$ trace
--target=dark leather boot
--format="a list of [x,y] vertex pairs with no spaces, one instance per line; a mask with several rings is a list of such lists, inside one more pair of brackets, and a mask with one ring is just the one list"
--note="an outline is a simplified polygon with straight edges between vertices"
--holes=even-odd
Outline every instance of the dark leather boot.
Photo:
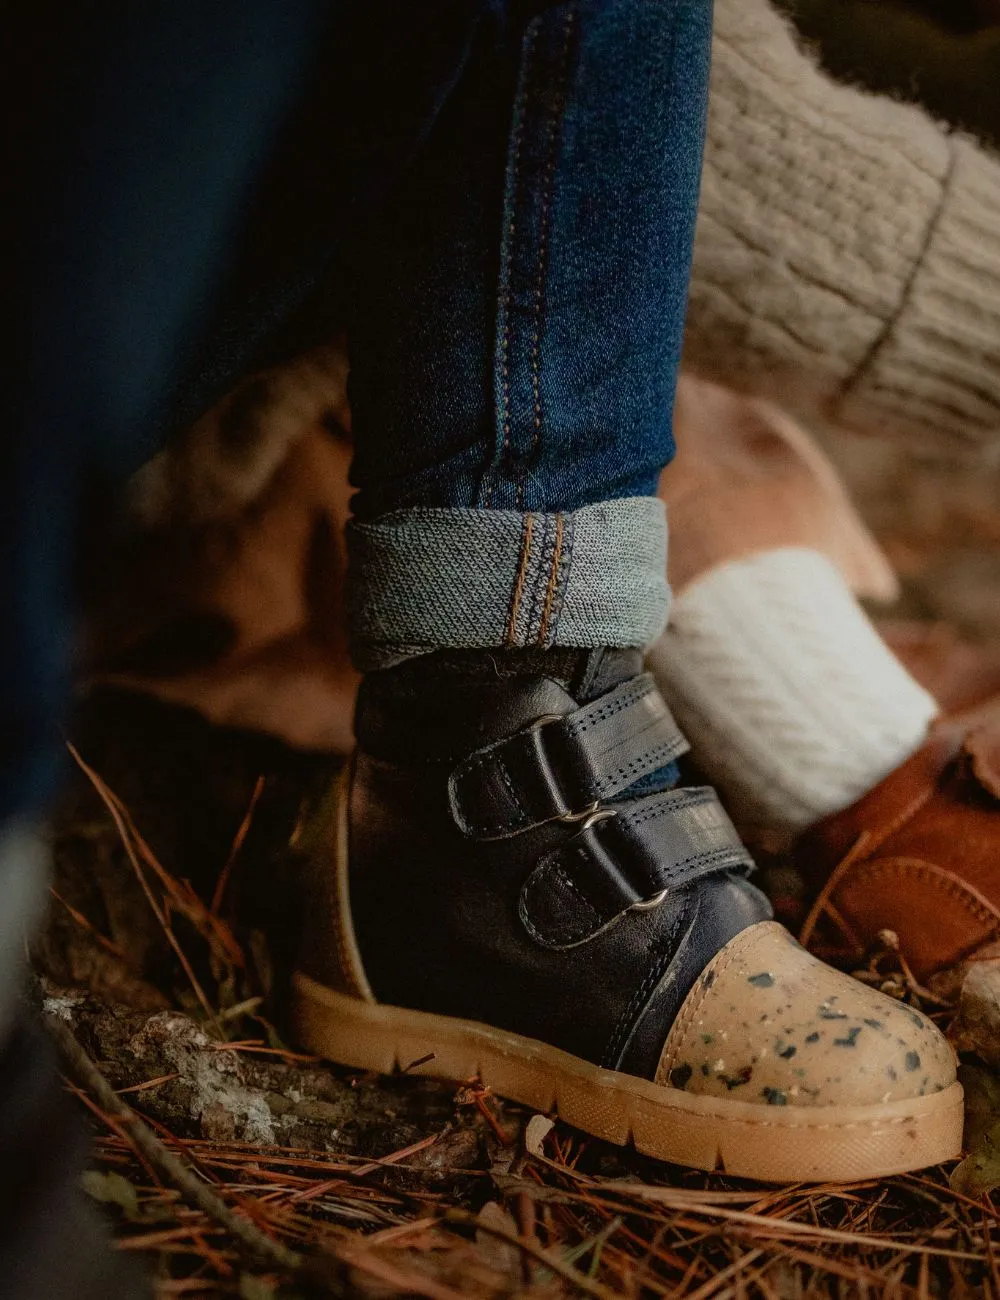
[[961,1144],[962,1100],[950,1047],[928,1019],[814,960],[777,924],[763,895],[746,880],[754,866],[711,788],[667,788],[685,743],[650,677],[632,652],[535,653],[426,657],[369,677],[361,688],[357,716],[358,750],[338,790],[335,841],[317,869],[305,951],[294,985],[300,1037],[309,1048],[350,1067],[481,1079],[500,1094],[560,1117],[588,1133],[681,1164],[774,1180],[867,1178],[954,1157]]

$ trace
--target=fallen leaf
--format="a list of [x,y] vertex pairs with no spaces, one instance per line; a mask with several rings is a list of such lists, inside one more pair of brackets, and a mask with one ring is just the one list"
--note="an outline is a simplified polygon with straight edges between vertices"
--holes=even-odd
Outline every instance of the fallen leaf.
[[544,1140],[554,1127],[554,1122],[551,1118],[537,1113],[528,1122],[524,1135],[525,1147],[528,1153],[535,1156],[542,1156]]
[[[519,1282],[521,1278],[521,1251],[517,1246],[494,1235],[490,1232],[476,1229],[476,1242],[479,1255],[488,1266],[502,1276]],[[477,1219],[485,1228],[507,1233],[514,1237],[519,1235],[518,1226],[512,1215],[496,1201],[488,1202],[480,1209]]]

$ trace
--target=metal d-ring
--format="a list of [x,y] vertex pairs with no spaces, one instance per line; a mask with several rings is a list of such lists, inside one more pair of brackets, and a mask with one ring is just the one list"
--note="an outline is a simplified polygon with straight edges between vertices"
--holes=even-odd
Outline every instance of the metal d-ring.
[[571,824],[583,821],[583,831],[593,824],[594,819],[603,820],[602,811],[607,815],[615,815],[608,810],[601,810],[599,799],[595,799],[592,804],[580,811],[572,811],[559,815],[558,820],[562,822]]
[[[598,815],[601,811],[599,799],[595,799],[591,804],[579,811],[569,811],[558,815],[550,820],[571,824],[583,822],[581,830],[585,830],[594,822],[590,819],[604,820]],[[538,731],[550,722],[563,721],[567,715],[554,713],[546,713],[536,718],[527,729],[530,732]],[[615,815],[611,811],[604,815]]]
[[[617,816],[618,810],[614,808],[604,807],[599,807],[595,805],[594,809],[585,814],[576,814],[573,820],[582,817],[583,823],[580,833],[582,833],[597,823]],[[660,906],[667,896],[669,889],[663,889],[651,897],[632,904],[628,910],[633,911],[650,911]]]
[[593,805],[582,813],[573,815],[571,820],[582,820],[581,834],[595,825],[603,821],[617,816],[617,808],[601,807],[598,799]]

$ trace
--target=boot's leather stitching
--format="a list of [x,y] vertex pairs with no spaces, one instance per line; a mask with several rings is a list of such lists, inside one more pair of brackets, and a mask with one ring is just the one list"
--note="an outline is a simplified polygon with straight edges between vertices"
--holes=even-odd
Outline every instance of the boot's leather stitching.
[[716,980],[722,976],[746,948],[753,946],[761,936],[760,926],[765,925],[772,931],[781,927],[773,922],[761,922],[738,935],[711,961],[699,978],[666,1036],[659,1064],[654,1079],[656,1083],[668,1086],[669,1073],[686,1038],[689,1029]]
[[[595,928],[603,926],[605,921],[571,878],[557,862],[549,862],[532,873],[522,890],[519,905],[519,916],[526,929],[537,942],[546,947],[572,946],[594,933]],[[592,919],[590,923],[584,925],[578,930],[569,930],[555,938],[550,934],[543,934],[532,921],[529,908],[532,897],[544,888],[551,888],[548,876],[553,876],[575,896],[587,911]]]
[[633,760],[617,768],[605,779],[597,783],[600,795],[607,795],[612,788],[619,787],[622,780],[633,776],[637,779],[648,772],[648,763],[653,762],[657,767],[665,764],[679,756],[676,745],[665,742],[650,749],[647,760]]
[[512,599],[512,603],[508,625],[506,643],[510,647],[516,644],[517,621],[524,590],[532,548],[533,516],[529,514],[524,517],[520,564]]
[[679,918],[668,934],[653,950],[655,956],[650,969],[632,996],[617,1022],[602,1059],[611,1069],[620,1057],[627,1039],[640,1015],[673,959],[676,947],[676,931],[682,918]]
[[[506,764],[502,760],[497,764],[499,773],[517,811],[519,821],[523,820],[527,815],[515,788],[511,774]],[[517,820],[512,820],[510,825],[517,825]]]
[[515,815],[493,823],[503,833],[507,833],[522,827],[530,818],[515,788],[507,766],[502,759],[497,759],[490,752],[479,756],[474,756],[466,762],[464,771],[457,772],[453,778],[454,786],[454,797],[450,800],[453,814],[461,830],[465,833],[471,835],[482,833],[482,827],[466,818],[461,808],[461,786],[469,782],[474,771],[480,768],[495,768],[510,796],[516,811]]
[[649,674],[644,674],[634,683],[630,682],[624,690],[620,688],[608,694],[614,698],[603,697],[594,707],[587,706],[585,716],[569,723],[575,732],[582,734],[597,723],[613,716],[658,690]]
[[[662,796],[647,796],[648,799],[657,800],[656,804],[623,814],[625,824],[635,826],[694,807],[718,805],[718,810],[725,817],[724,811],[718,801],[714,791],[707,787],[695,788],[696,791],[707,791],[706,795],[685,790],[667,792]],[[720,820],[720,828],[731,829],[733,845],[741,844],[731,824],[727,828],[728,816],[725,821]]]
[[[502,779],[510,792],[518,782],[518,768],[535,783],[541,781],[541,802],[535,815],[529,813],[523,800],[514,795],[514,803],[523,813],[522,829],[539,824],[601,799],[615,796],[639,778],[665,765],[687,750],[687,743],[648,675],[636,686],[608,692],[613,698],[584,706],[573,713],[541,720],[474,753],[458,765],[450,781],[450,796],[456,819],[465,833],[489,838],[518,829],[513,818],[499,811],[473,817],[465,808],[475,787],[475,776],[489,773],[493,765],[499,769],[508,750],[512,756]],[[525,752],[525,738],[552,723],[560,747],[570,746],[569,754],[552,753],[545,737],[535,736],[536,752]],[[624,723],[603,738],[598,730],[638,707],[640,712],[634,734],[628,734]],[[601,764],[614,761],[615,751],[624,749],[617,766],[603,770]],[[643,703],[652,698],[658,707],[652,711]],[[488,794],[488,775],[479,794]],[[577,796],[568,787],[579,787]],[[562,770],[568,761],[569,772]]]
[[664,800],[653,806],[642,807],[628,814],[628,823],[636,825],[673,813],[704,805],[712,805],[715,801],[714,792],[706,795],[707,787],[696,787],[692,789],[680,789],[664,793]]

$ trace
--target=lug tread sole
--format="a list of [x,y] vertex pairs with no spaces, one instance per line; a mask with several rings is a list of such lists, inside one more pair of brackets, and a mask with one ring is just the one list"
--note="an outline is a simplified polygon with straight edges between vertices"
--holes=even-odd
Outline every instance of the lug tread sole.
[[298,972],[293,981],[293,1011],[298,1037],[309,1050],[341,1065],[391,1075],[395,1070],[458,1081],[478,1077],[497,1094],[544,1113],[552,1113],[587,1134],[618,1145],[632,1144],[642,1154],[680,1165],[772,1182],[846,1182],[906,1172],[939,1163],[960,1155],[964,1112],[962,1087],[957,1082],[939,1093],[884,1105],[848,1106],[772,1106],[696,1095],[598,1066],[536,1040],[476,1022],[371,1002],[337,992]]

